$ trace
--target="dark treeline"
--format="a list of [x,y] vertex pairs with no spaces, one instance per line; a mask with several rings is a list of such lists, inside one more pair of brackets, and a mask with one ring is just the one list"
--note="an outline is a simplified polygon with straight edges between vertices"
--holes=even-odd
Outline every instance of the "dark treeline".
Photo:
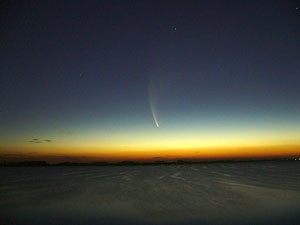
[[257,159],[246,159],[224,160],[216,160],[194,161],[189,161],[178,159],[180,160],[170,161],[165,161],[143,162],[133,161],[109,162],[91,162],[87,163],[69,162],[64,162],[52,164],[50,164],[45,161],[33,161],[13,162],[9,162],[3,161],[5,162],[0,163],[0,166],[5,167],[31,167],[52,166],[50,167],[57,166],[137,166],[160,165],[184,165],[189,164],[212,163],[237,163],[254,162],[277,161],[285,162],[288,161],[300,162],[300,158],[298,157],[290,157],[288,158],[279,158]]

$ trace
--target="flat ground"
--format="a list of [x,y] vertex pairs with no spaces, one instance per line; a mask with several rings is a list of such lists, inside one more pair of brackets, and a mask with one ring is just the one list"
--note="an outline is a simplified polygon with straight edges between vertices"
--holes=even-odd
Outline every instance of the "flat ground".
[[297,224],[300,220],[300,162],[253,162],[249,163],[220,163],[184,165],[136,166],[78,167],[23,167],[0,167],[0,224],[7,224]]

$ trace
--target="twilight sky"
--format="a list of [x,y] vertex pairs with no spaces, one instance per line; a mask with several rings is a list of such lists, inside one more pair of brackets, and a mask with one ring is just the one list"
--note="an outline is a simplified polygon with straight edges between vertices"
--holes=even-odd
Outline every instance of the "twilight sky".
[[0,159],[13,158],[46,158],[50,160],[99,160],[173,158],[197,158],[265,156],[300,154],[300,2],[295,0],[269,1],[216,1],[212,0],[192,1],[73,1],[8,1],[0,3]]

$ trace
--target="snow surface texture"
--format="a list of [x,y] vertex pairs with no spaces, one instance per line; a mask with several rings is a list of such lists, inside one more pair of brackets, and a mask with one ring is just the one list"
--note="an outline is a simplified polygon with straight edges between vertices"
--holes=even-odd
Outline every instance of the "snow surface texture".
[[300,220],[300,162],[253,162],[251,163],[220,163],[185,165],[134,166],[106,167],[76,167],[0,168],[0,224],[297,224]]

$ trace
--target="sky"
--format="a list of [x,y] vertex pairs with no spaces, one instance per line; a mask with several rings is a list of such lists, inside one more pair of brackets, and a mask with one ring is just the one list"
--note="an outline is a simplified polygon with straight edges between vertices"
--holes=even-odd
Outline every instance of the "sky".
[[183,1],[28,1],[2,1],[0,5],[0,160],[45,159],[49,161],[153,160],[164,159],[188,159],[287,156],[300,154],[300,2],[295,0],[269,1],[217,1],[213,0]]

